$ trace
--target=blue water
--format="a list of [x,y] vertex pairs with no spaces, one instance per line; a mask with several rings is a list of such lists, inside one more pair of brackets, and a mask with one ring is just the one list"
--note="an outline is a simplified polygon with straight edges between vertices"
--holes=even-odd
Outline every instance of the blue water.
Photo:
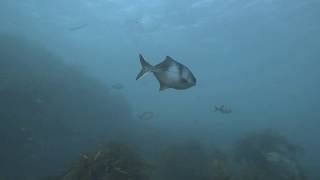
[[[251,132],[261,132],[267,129],[272,129],[304,149],[300,162],[311,179],[319,178],[319,157],[320,145],[317,139],[320,135],[319,91],[320,63],[320,0],[314,0],[152,0],[58,0],[54,1],[32,0],[0,0],[0,124],[0,179],[10,180],[39,179],[46,176],[62,173],[81,153],[95,147],[96,143],[117,139],[123,140],[134,146],[148,159],[154,159],[169,145],[194,140],[207,147],[213,144],[224,151],[232,152],[233,145],[242,137]],[[197,85],[187,90],[177,90],[171,89],[159,92],[159,83],[151,73],[136,82],[135,78],[140,69],[139,52],[152,64],[159,64],[168,55],[190,68],[197,79]],[[231,114],[223,114],[214,111],[214,105],[225,105],[233,109]],[[144,112],[153,112],[154,117],[146,121],[138,118]],[[115,84],[121,84],[121,88],[111,88]]]

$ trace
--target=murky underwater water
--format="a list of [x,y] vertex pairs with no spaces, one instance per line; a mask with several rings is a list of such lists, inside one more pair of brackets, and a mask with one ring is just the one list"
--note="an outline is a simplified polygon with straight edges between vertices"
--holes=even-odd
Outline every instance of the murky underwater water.
[[[153,1],[133,0],[105,1],[97,0],[41,1],[37,0],[17,1],[1,0],[0,6],[0,108],[0,180],[89,180],[101,179],[118,180],[195,180],[257,180],[291,180],[320,179],[318,155],[320,146],[316,139],[319,135],[319,63],[320,25],[318,21],[320,4],[317,0],[270,0],[266,1],[248,0],[199,0]],[[137,81],[135,80],[141,68],[139,54],[143,55],[150,71]]]

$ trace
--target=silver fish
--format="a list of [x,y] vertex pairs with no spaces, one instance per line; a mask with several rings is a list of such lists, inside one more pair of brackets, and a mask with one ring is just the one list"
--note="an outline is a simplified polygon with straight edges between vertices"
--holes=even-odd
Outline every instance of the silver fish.
[[115,83],[117,84],[113,84],[112,87],[111,85],[112,89],[121,90],[125,87],[121,84],[119,83]]
[[224,105],[219,106],[221,107],[215,106],[215,110],[213,111],[217,112],[218,111],[224,114],[227,114],[232,113],[232,109],[228,108]]
[[149,111],[148,112],[144,112],[140,115],[139,116],[138,115],[139,119],[144,120],[150,120],[154,118],[154,113]]
[[140,61],[142,68],[142,69],[138,75],[137,74],[136,80],[137,80],[142,77],[145,73],[150,72],[152,72],[159,82],[160,84],[160,89],[158,90],[162,91],[169,88],[180,90],[187,89],[191,87],[196,85],[196,79],[190,70],[184,65],[176,61],[169,56],[166,56],[165,60],[162,62],[154,66],[151,65],[147,62],[145,60],[141,54],[139,54]]
[[83,24],[69,28],[70,31],[76,31],[84,28],[88,26],[88,24]]

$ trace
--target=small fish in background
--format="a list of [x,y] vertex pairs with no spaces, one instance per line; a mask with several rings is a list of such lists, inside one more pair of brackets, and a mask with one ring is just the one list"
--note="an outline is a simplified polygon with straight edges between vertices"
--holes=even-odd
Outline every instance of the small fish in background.
[[154,113],[149,111],[145,112],[144,112],[138,116],[140,120],[142,120],[146,121],[150,120],[154,118]]
[[278,152],[267,152],[269,153],[265,153],[265,157],[268,162],[275,163],[284,163],[290,165],[292,165],[292,160],[289,159],[289,158],[282,154]]
[[197,119],[193,120],[194,125],[195,124],[198,124],[199,123],[199,119]]
[[218,111],[222,113],[223,114],[228,114],[232,113],[232,109],[225,106],[226,105],[221,105],[220,107],[216,106],[215,107],[214,112],[217,112]]
[[122,84],[118,83],[114,84],[111,86],[111,88],[116,90],[120,90],[124,89],[124,86]]
[[69,28],[70,31],[76,31],[84,28],[88,26],[88,24],[83,24]]
[[35,97],[34,102],[37,104],[43,104],[45,101],[40,97],[36,98]]
[[25,132],[26,130],[26,128],[22,127],[20,129],[21,132]]
[[145,73],[152,72],[159,82],[160,84],[160,91],[170,88],[178,90],[188,89],[189,88],[196,85],[196,79],[190,70],[184,65],[176,61],[169,56],[166,56],[165,60],[159,64],[153,66],[146,62],[144,58],[140,53],[139,55],[140,61],[142,68],[142,69],[139,73],[136,78],[136,80],[140,79]]
[[277,163],[281,161],[282,157],[282,155],[280,153],[276,152],[267,152],[269,153],[265,153],[265,157],[267,161]]

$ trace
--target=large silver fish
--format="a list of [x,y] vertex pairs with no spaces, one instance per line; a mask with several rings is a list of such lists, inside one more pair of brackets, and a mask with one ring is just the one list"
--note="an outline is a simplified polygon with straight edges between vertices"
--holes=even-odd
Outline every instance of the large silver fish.
[[184,65],[167,56],[166,57],[164,61],[154,66],[151,65],[147,62],[145,60],[141,54],[139,54],[140,61],[142,68],[142,69],[138,75],[137,74],[136,80],[137,80],[142,77],[145,73],[150,72],[152,72],[159,82],[160,84],[160,91],[170,88],[176,89],[179,90],[186,89],[196,85],[196,79],[190,70]]

